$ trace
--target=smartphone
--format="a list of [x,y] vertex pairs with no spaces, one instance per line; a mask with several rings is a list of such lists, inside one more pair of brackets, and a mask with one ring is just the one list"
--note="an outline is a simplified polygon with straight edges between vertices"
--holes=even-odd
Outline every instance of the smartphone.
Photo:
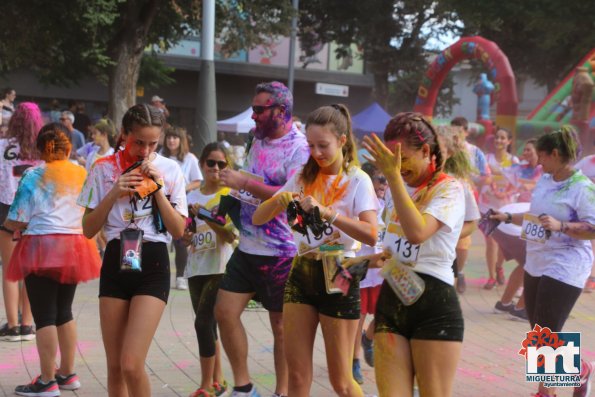
[[218,215],[214,214],[209,210],[205,208],[202,207],[198,209],[197,216],[200,219],[212,222],[221,226],[225,226],[225,217],[223,216]]

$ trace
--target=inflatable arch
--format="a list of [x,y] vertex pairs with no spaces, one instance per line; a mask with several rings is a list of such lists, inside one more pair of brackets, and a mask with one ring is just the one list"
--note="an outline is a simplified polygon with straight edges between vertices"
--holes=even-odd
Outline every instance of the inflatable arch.
[[516,136],[516,124],[518,112],[518,102],[515,78],[508,59],[495,43],[478,36],[461,39],[438,55],[427,70],[423,78],[417,94],[414,111],[419,112],[431,119],[433,115],[434,107],[439,90],[445,78],[454,65],[465,59],[477,59],[481,61],[487,71],[489,79],[494,83],[495,87],[493,95],[497,104],[496,124],[512,131],[514,143]]

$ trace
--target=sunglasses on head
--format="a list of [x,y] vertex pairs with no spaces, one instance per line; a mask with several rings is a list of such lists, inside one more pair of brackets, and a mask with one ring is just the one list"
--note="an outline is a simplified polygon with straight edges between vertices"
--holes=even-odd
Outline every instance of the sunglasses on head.
[[217,165],[219,169],[223,169],[227,167],[228,165],[229,164],[225,161],[218,161],[210,159],[207,159],[206,161],[206,165],[210,168],[216,167],[214,166]]
[[272,104],[270,105],[254,105],[253,104],[252,109],[255,114],[261,114],[265,112],[266,110],[272,108],[280,106],[277,104]]

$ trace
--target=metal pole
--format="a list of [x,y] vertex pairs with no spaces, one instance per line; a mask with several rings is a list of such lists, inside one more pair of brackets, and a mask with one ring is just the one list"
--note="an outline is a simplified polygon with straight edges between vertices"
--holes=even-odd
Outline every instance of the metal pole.
[[289,52],[288,85],[289,90],[293,93],[294,87],[295,61],[296,40],[297,34],[297,27],[299,7],[299,0],[292,0],[292,2],[295,13],[292,19],[291,28],[290,47]]
[[203,0],[202,5],[203,16],[201,42],[201,57],[196,115],[195,128],[193,132],[194,142],[194,146],[193,150],[197,156],[208,143],[216,141],[217,137],[217,128],[216,123],[217,119],[214,53],[215,17],[215,0]]

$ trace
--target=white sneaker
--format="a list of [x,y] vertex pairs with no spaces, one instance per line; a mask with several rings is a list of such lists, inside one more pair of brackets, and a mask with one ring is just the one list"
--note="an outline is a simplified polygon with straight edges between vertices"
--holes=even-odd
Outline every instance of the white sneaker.
[[186,290],[188,289],[188,285],[187,280],[183,277],[177,277],[176,280],[176,286],[175,288],[179,290]]

